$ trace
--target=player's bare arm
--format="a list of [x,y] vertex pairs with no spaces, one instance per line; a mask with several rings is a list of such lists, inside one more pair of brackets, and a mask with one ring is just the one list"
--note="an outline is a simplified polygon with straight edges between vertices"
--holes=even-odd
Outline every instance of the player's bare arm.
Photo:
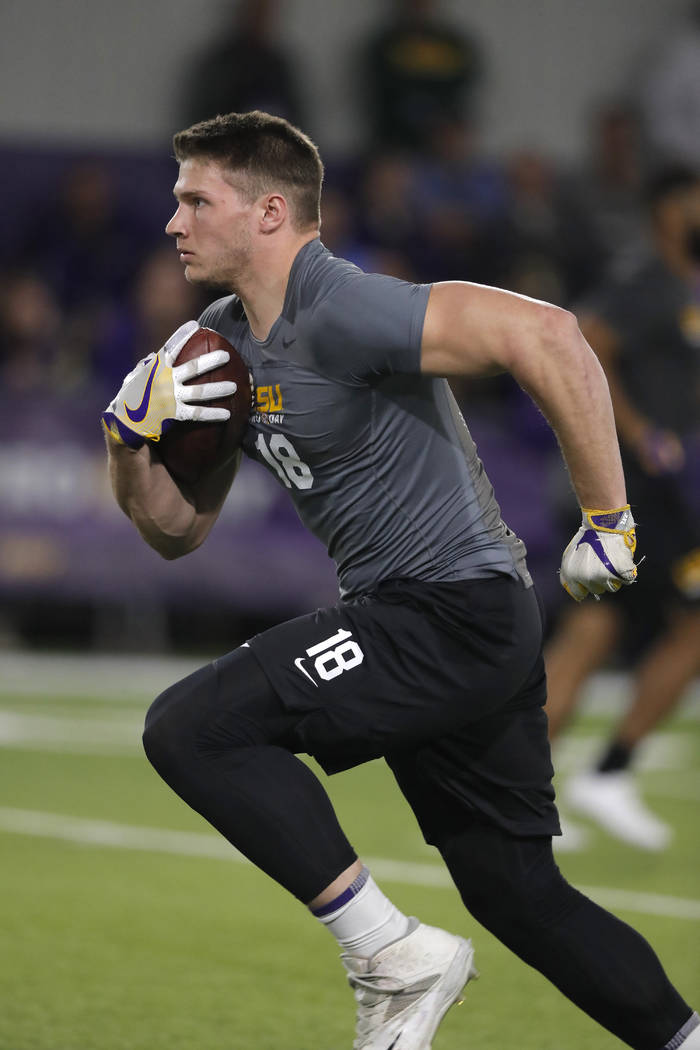
[[422,341],[421,367],[426,373],[447,376],[476,376],[508,371],[538,405],[556,434],[583,512],[582,525],[564,552],[560,577],[563,586],[576,600],[614,590],[637,578],[632,556],[636,545],[633,519],[627,500],[612,404],[604,370],[582,333],[574,315],[560,308],[507,291],[461,282],[445,282],[432,287],[426,313]]
[[240,452],[219,469],[190,485],[178,484],[171,476],[152,445],[145,444],[135,451],[107,436],[110,481],[117,503],[133,523],[144,540],[166,559],[171,560],[189,553],[201,545],[215,523],[232,484],[241,459]]
[[626,503],[625,487],[608,385],[598,359],[585,340],[572,313],[514,293],[461,282],[446,282],[432,287],[423,331],[422,367],[425,372],[447,376],[479,376],[507,370],[539,406],[558,437],[580,504],[585,507],[618,507]]
[[[117,502],[134,524],[144,539],[165,558],[172,559],[188,553],[201,544],[213,526],[232,483],[240,461],[239,450],[211,464],[212,469],[187,477],[168,469],[173,453],[164,454],[161,439],[176,427],[196,423],[213,426],[227,424],[232,413],[219,399],[233,398],[239,385],[229,379],[212,381],[212,371],[228,364],[232,354],[222,346],[208,353],[209,331],[191,320],[177,330],[160,350],[139,362],[125,378],[119,391],[102,415],[108,450],[110,479]],[[245,375],[240,394],[250,397]],[[195,347],[204,351],[195,356]],[[178,364],[181,353],[185,360]],[[193,385],[190,380],[202,380]]]

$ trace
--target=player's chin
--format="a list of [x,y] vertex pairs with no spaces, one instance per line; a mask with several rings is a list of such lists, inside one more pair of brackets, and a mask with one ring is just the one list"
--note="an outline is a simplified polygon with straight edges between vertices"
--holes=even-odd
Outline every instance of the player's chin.
[[188,283],[200,285],[201,284],[207,285],[213,283],[210,276],[209,277],[200,264],[195,261],[185,261],[184,266],[184,275]]

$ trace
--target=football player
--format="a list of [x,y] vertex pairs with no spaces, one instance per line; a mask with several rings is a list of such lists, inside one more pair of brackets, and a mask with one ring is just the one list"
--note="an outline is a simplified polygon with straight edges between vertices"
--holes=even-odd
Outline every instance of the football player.
[[642,587],[624,591],[615,603],[587,603],[570,609],[551,641],[546,654],[550,739],[557,735],[575,707],[581,687],[624,637],[626,625],[635,625],[644,643],[644,654],[635,666],[631,701],[594,769],[582,771],[565,784],[565,798],[572,809],[596,821],[614,836],[643,849],[663,850],[672,836],[671,828],[645,806],[630,769],[639,745],[675,707],[700,669],[700,506],[697,497],[700,438],[700,297],[700,173],[677,165],[660,170],[649,182],[650,250],[598,291],[583,307],[581,327],[607,373],[621,444],[628,495],[643,523],[646,542]]
[[[627,500],[609,393],[603,372],[570,313],[514,294],[460,282],[420,286],[364,271],[328,252],[320,240],[321,159],[309,138],[279,118],[256,112],[216,117],[175,135],[177,209],[168,224],[189,281],[229,288],[199,319],[229,339],[247,363],[257,389],[274,390],[275,411],[254,410],[242,447],[286,487],[306,525],[325,543],[337,566],[341,600],[335,605],[274,627],[168,688],[149,709],[144,736],[147,757],[170,786],[252,861],[307,906],[337,940],[357,1003],[355,1050],[428,1050],[442,1017],[475,972],[471,942],[402,914],[382,892],[344,835],[321,783],[297,754],[310,754],[330,773],[384,756],[428,841],[439,849],[468,910],[526,962],[540,970],[571,1000],[636,1050],[700,1047],[700,1019],[669,981],[652,949],[638,933],[569,886],[553,861],[552,836],[559,833],[547,734],[541,615],[520,540],[502,522],[493,491],[445,378],[509,371],[538,404],[557,433],[582,511],[582,524],[564,554],[560,579],[576,599],[615,591],[636,579],[634,521]],[[116,498],[146,541],[168,558],[186,554],[205,540],[234,480],[236,460],[191,486],[176,485],[158,458],[158,421],[201,414],[209,385],[183,386],[172,350],[183,332],[163,352],[158,409],[139,422],[151,365],[129,378],[106,412],[110,469]]]

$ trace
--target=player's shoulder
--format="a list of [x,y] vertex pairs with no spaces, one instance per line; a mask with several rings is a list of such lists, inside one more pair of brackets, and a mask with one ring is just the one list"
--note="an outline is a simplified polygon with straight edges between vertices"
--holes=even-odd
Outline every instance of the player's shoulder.
[[346,282],[361,279],[366,274],[357,266],[348,260],[336,256],[324,246],[319,239],[315,239],[302,248],[292,269],[289,288],[285,310],[292,323],[304,316],[313,313],[319,305],[333,296]]
[[291,326],[309,364],[323,374],[364,382],[368,377],[397,372],[415,372],[419,365],[419,345],[429,288],[387,275],[366,272],[351,261],[333,255],[317,239],[304,247],[295,261],[290,278],[284,318]]
[[207,327],[218,330],[221,323],[226,322],[235,324],[244,320],[245,316],[241,302],[238,296],[232,294],[220,298],[211,303],[201,313],[198,322],[202,327]]

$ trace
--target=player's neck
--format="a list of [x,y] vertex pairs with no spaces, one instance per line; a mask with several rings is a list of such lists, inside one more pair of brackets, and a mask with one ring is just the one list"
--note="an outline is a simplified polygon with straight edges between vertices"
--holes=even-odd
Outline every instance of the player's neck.
[[318,232],[314,231],[296,237],[282,244],[263,245],[253,257],[248,275],[241,280],[237,293],[243,304],[248,322],[253,336],[263,342],[268,336],[272,327],[282,312],[291,268],[296,256],[303,246],[318,236]]

